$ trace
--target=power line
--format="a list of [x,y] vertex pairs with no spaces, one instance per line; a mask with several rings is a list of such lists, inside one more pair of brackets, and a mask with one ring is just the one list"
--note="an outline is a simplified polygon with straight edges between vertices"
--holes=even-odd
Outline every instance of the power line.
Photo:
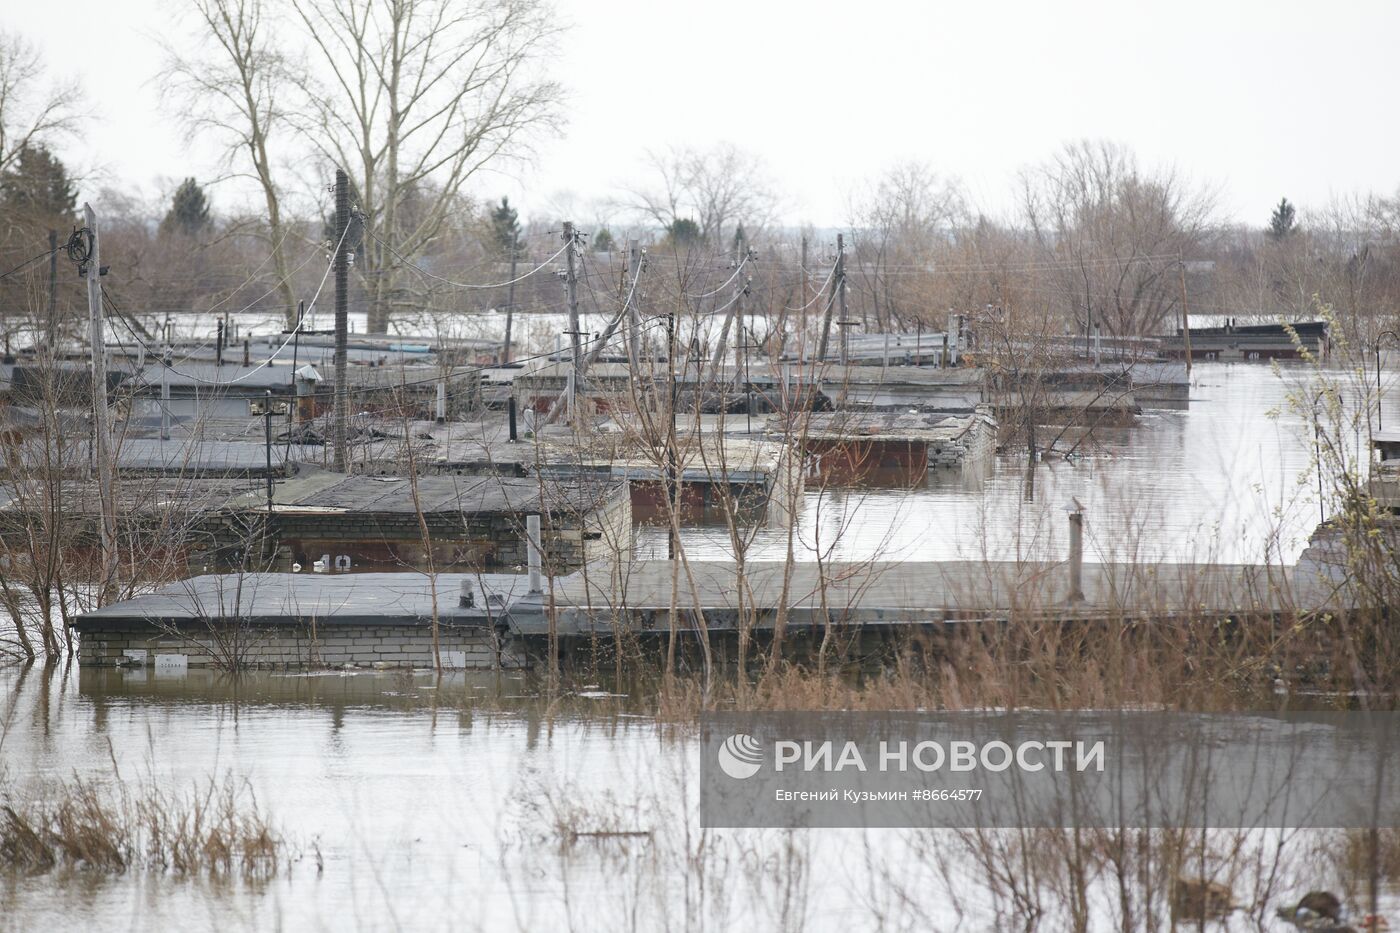
[[[197,383],[219,387],[232,385],[244,381],[272,363],[273,359],[285,349],[299,332],[305,320],[304,314],[295,327],[288,332],[284,341],[266,360],[241,375],[228,380],[206,380],[180,370],[173,365],[167,365],[168,369],[185,378]],[[125,320],[123,314],[114,304],[104,288],[101,289],[103,298],[137,341],[146,351],[164,364],[163,354],[156,353]],[[308,313],[313,309],[335,264],[333,259],[328,264],[316,291],[306,309]],[[336,255],[348,232],[349,225],[347,225],[331,254]]]
[[749,261],[747,254],[738,264],[729,278],[714,289],[710,291],[698,294],[693,294],[685,293],[684,297],[695,300],[707,298],[717,294],[725,288],[739,276]]
[[62,247],[49,250],[47,250],[21,263],[17,266],[7,271],[0,274],[0,279],[8,277],[20,271],[38,261],[48,257],[59,251]]
[[371,237],[382,246],[387,249],[406,266],[422,275],[453,287],[476,290],[487,290],[499,288],[520,282],[538,273],[565,252],[572,243],[567,243],[554,254],[532,269],[513,279],[493,284],[477,284],[457,282],[427,271],[405,257],[376,234],[371,233]]
[[[283,233],[282,239],[274,249],[244,281],[227,296],[209,308],[207,312],[211,313],[228,301],[255,277],[268,262],[272,260],[277,250],[281,248],[290,234],[289,230]],[[297,268],[289,272],[279,280],[270,288],[239,311],[230,313],[243,313],[279,288],[309,263],[316,253],[312,252]]]
[[826,286],[831,281],[835,274],[835,266],[833,265],[826,278],[816,289],[816,293],[812,298],[802,305],[797,307],[783,306],[786,311],[801,311],[806,309],[820,300],[824,295]]

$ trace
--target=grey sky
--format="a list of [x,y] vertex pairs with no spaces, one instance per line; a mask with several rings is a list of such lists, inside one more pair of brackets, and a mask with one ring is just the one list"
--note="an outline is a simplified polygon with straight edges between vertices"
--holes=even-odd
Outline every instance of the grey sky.
[[[979,204],[995,212],[1009,208],[1016,172],[1074,137],[1105,137],[1127,143],[1147,162],[1167,161],[1218,191],[1222,216],[1261,224],[1280,195],[1316,207],[1333,196],[1372,189],[1392,194],[1400,184],[1396,120],[1381,106],[1400,74],[1392,43],[1400,27],[1400,4],[1380,2],[1183,2],[1144,4],[1116,2],[842,3],[717,0],[700,3],[559,0],[560,14],[574,25],[564,38],[558,74],[572,94],[565,137],[543,144],[536,164],[478,184],[482,197],[513,193],[527,212],[544,212],[560,191],[572,191],[581,203],[607,196],[636,174],[638,156],[648,147],[726,139],[764,155],[780,188],[788,221],[839,225],[851,187],[895,160],[917,157],[964,181]],[[154,195],[180,175],[212,176],[210,152],[184,146],[172,115],[161,111],[152,77],[160,60],[152,36],[162,33],[175,0],[79,0],[64,4],[9,0],[0,22],[41,44],[53,67],[81,80],[96,114],[81,142],[61,147],[72,162],[106,170],[106,181]],[[241,196],[226,185],[215,197],[227,204]]]

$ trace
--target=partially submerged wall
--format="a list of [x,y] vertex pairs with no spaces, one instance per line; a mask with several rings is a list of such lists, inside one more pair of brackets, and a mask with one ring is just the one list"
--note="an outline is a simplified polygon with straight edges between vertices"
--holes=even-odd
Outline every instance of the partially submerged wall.
[[[215,666],[230,668],[297,669],[324,667],[429,668],[434,666],[431,624],[340,623],[315,625],[308,619],[293,625],[245,625],[223,622],[199,623],[177,627],[156,624],[138,625],[114,622],[107,626],[86,625],[80,636],[80,663],[86,666],[144,665]],[[439,643],[444,668],[481,670],[528,667],[522,652],[489,627],[441,625]]]

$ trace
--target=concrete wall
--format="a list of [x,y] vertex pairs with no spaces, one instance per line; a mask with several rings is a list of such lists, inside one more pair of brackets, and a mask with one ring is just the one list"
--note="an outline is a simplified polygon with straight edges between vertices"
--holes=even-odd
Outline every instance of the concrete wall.
[[[275,570],[290,570],[294,561],[309,570],[315,560],[329,554],[332,567],[357,571],[428,569],[419,518],[411,513],[280,514],[274,518],[272,534],[278,544]],[[528,557],[524,531],[525,513],[435,513],[427,517],[435,568],[440,571],[479,570],[488,572],[509,571],[525,565]],[[583,515],[557,509],[544,536],[547,564],[556,574],[573,571],[587,561],[614,558],[619,551],[626,553],[632,546],[631,498],[621,485],[599,507]],[[258,514],[217,511],[204,515],[196,532],[190,535],[191,565],[238,566],[241,549],[248,546]]]
[[[216,666],[220,659],[236,658],[240,666],[259,668],[371,667],[388,668],[433,667],[432,635],[429,624],[319,624],[313,639],[310,620],[298,625],[237,626],[217,623],[200,623],[174,632],[151,626],[136,629],[115,625],[109,629],[86,626],[80,636],[80,664],[88,666],[116,665],[135,652],[144,664],[156,664],[159,656],[186,655],[189,666]],[[496,635],[486,628],[456,629],[441,627],[440,646],[444,667],[466,669],[520,668],[527,666],[523,654],[507,646],[498,650]]]

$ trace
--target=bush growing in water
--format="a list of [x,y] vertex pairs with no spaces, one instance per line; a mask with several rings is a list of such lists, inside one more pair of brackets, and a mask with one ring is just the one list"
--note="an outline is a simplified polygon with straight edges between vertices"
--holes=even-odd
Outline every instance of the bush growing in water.
[[163,790],[150,783],[134,787],[117,776],[110,785],[79,777],[37,790],[22,790],[0,773],[0,869],[39,873],[58,868],[74,868],[113,873],[136,869],[168,871],[178,875],[259,880],[273,877],[284,860],[285,840],[262,811],[248,786],[229,779],[208,781],[187,794]]

